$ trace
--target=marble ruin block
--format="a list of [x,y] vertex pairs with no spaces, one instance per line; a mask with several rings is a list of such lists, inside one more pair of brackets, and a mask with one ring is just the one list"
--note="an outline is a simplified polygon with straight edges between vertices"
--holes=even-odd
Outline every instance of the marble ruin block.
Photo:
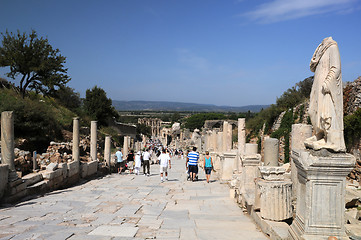
[[109,168],[110,168],[111,162],[111,136],[106,136],[105,138],[104,155],[104,159],[108,167]]
[[[294,150],[301,150],[305,149],[304,141],[312,136],[312,125],[306,124],[294,124],[292,125],[291,138],[291,151]],[[293,184],[292,191],[292,197],[293,201],[296,201],[297,191],[298,187],[297,172],[297,168],[295,164],[294,163],[293,158],[291,158],[291,179]]]
[[[258,167],[260,165],[261,161],[261,155],[256,153],[257,154],[247,155],[247,151],[246,154],[246,155],[242,157],[242,171],[241,192],[243,197],[249,206],[254,204],[255,196],[255,191],[256,185],[255,181],[260,175]],[[247,150],[247,143],[246,145],[246,150]],[[250,148],[250,150],[252,149],[254,148]]]
[[228,181],[232,179],[232,174],[233,176],[235,162],[237,157],[237,153],[235,152],[224,152],[223,155],[222,167],[221,176],[221,180],[224,181]]
[[245,155],[254,155],[258,153],[258,146],[257,144],[247,143],[245,145]]
[[292,205],[291,201],[292,187],[292,183],[290,180],[286,181],[272,181],[261,179],[258,182],[260,193],[260,209],[261,217],[264,219],[276,221],[280,221],[288,219],[292,217]]
[[90,154],[90,158],[93,160],[97,160],[97,121],[91,121],[91,139]]
[[12,111],[5,111],[1,113],[1,145],[2,163],[8,165],[10,171],[15,171],[14,154],[14,115]]
[[275,138],[269,138],[264,140],[264,165],[267,166],[278,166],[279,152],[279,140]]
[[78,161],[80,160],[79,143],[80,136],[79,135],[79,119],[80,118],[76,117],[74,118],[73,119],[73,137],[72,154],[72,158],[74,161]]
[[292,217],[292,183],[289,179],[285,179],[285,170],[283,167],[261,166],[259,168],[262,178],[257,181],[256,203],[259,198],[260,206],[261,217],[268,220],[279,221],[288,219]]
[[344,222],[345,200],[345,191],[346,177],[353,168],[355,164],[355,156],[343,153],[331,153],[326,150],[317,151],[309,150],[293,150],[292,157],[298,170],[299,189],[297,192],[297,198],[296,217],[291,225],[290,236],[294,239],[327,239],[328,236],[335,236],[340,239],[346,238]]

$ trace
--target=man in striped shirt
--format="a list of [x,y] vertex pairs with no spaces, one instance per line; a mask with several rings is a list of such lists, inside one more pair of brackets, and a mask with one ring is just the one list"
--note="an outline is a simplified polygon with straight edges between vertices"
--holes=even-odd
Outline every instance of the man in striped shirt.
[[195,147],[193,147],[193,151],[189,152],[188,157],[187,155],[188,161],[188,165],[190,176],[192,181],[195,181],[196,177],[196,175],[198,172],[198,165],[199,153],[196,152],[197,148]]

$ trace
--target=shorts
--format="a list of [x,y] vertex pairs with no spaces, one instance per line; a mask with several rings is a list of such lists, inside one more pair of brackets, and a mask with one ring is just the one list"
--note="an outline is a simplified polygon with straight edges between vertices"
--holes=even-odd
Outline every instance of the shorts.
[[167,173],[167,171],[168,167],[160,166],[160,173]]
[[198,172],[198,166],[196,165],[189,165],[188,168],[190,173],[194,173],[197,174]]
[[124,168],[125,166],[125,161],[121,161],[123,162],[117,162],[117,168]]
[[134,161],[130,161],[126,164],[128,165],[128,169],[133,169],[134,163]]
[[211,174],[212,168],[213,167],[205,167],[205,171],[206,175],[207,175]]

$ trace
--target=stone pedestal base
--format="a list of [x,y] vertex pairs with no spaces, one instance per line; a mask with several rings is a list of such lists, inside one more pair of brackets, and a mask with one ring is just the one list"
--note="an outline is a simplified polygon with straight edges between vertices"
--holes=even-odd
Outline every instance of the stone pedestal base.
[[232,178],[234,170],[234,164],[236,160],[237,154],[236,152],[226,152],[222,155],[224,156],[223,158],[221,176],[221,180],[224,181],[228,181],[232,180]]
[[282,221],[288,219],[292,217],[292,206],[291,202],[292,186],[292,182],[284,180],[285,181],[272,181],[261,179],[258,182],[260,193],[260,209],[261,217],[264,219],[276,221]]
[[324,150],[319,151],[305,150],[296,150],[292,152],[292,157],[297,169],[298,182],[296,216],[290,230],[290,235],[292,239],[326,239],[330,236],[335,236],[339,239],[348,239],[345,233],[344,221],[345,201],[345,179],[347,175],[353,168],[355,164],[355,157],[349,154],[340,153],[334,154]]
[[259,154],[255,154],[253,155],[247,155],[243,156],[242,162],[243,166],[242,171],[242,179],[241,183],[242,187],[242,195],[248,205],[252,205],[254,204],[255,196],[255,189],[256,187],[255,180],[260,176],[258,166],[260,165],[261,159],[261,155]]

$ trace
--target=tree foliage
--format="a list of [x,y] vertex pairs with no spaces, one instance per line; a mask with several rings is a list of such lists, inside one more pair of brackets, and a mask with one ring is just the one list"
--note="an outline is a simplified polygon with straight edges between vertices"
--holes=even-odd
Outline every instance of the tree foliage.
[[151,127],[144,124],[137,123],[139,124],[135,125],[137,126],[136,130],[136,134],[138,135],[142,134],[148,137],[151,137]]
[[10,67],[10,71],[6,75],[14,80],[19,75],[21,76],[19,86],[21,94],[24,98],[27,88],[40,92],[46,95],[54,91],[56,87],[64,86],[70,79],[67,74],[67,70],[64,66],[66,58],[60,54],[59,49],[53,49],[46,38],[40,37],[40,39],[34,29],[30,34],[22,33],[19,31],[15,34],[11,32],[2,33],[2,45],[0,48],[0,67]]
[[287,90],[277,99],[276,104],[273,104],[269,107],[259,112],[255,117],[250,119],[247,123],[247,128],[251,130],[248,139],[252,136],[257,136],[260,129],[265,125],[265,133],[269,133],[271,129],[272,125],[281,112],[286,111],[290,109],[303,102],[307,98],[309,97],[312,88],[313,80],[313,75],[312,77],[307,78],[302,81],[298,82],[295,86]]
[[344,133],[346,146],[348,150],[351,150],[352,146],[354,146],[360,143],[361,135],[361,108],[360,108],[352,114],[344,117]]
[[91,89],[87,89],[86,92],[86,97],[84,100],[84,106],[85,110],[93,119],[97,120],[100,126],[106,126],[108,125],[108,121],[111,121],[113,117],[117,117],[117,113],[112,105],[112,101],[109,97],[108,99],[106,93],[102,88],[95,86]]
[[81,100],[80,95],[79,93],[74,91],[74,89],[67,86],[61,86],[59,89],[52,94],[53,97],[59,100],[62,105],[67,108],[71,110],[76,110],[81,107]]
[[200,129],[202,128],[206,120],[215,120],[226,119],[226,117],[224,114],[218,113],[198,113],[200,114],[195,114],[186,119],[185,120],[185,128],[189,128],[192,131],[197,128]]
[[34,94],[29,98],[22,99],[21,96],[10,89],[0,89],[0,112],[5,111],[14,111],[14,132],[16,138],[23,138],[27,140],[21,147],[25,150],[29,150],[45,151],[50,141],[62,141],[63,137],[61,133],[62,129],[71,129],[72,119],[75,115],[71,112],[57,103],[56,99],[49,98],[45,98],[39,95]]

